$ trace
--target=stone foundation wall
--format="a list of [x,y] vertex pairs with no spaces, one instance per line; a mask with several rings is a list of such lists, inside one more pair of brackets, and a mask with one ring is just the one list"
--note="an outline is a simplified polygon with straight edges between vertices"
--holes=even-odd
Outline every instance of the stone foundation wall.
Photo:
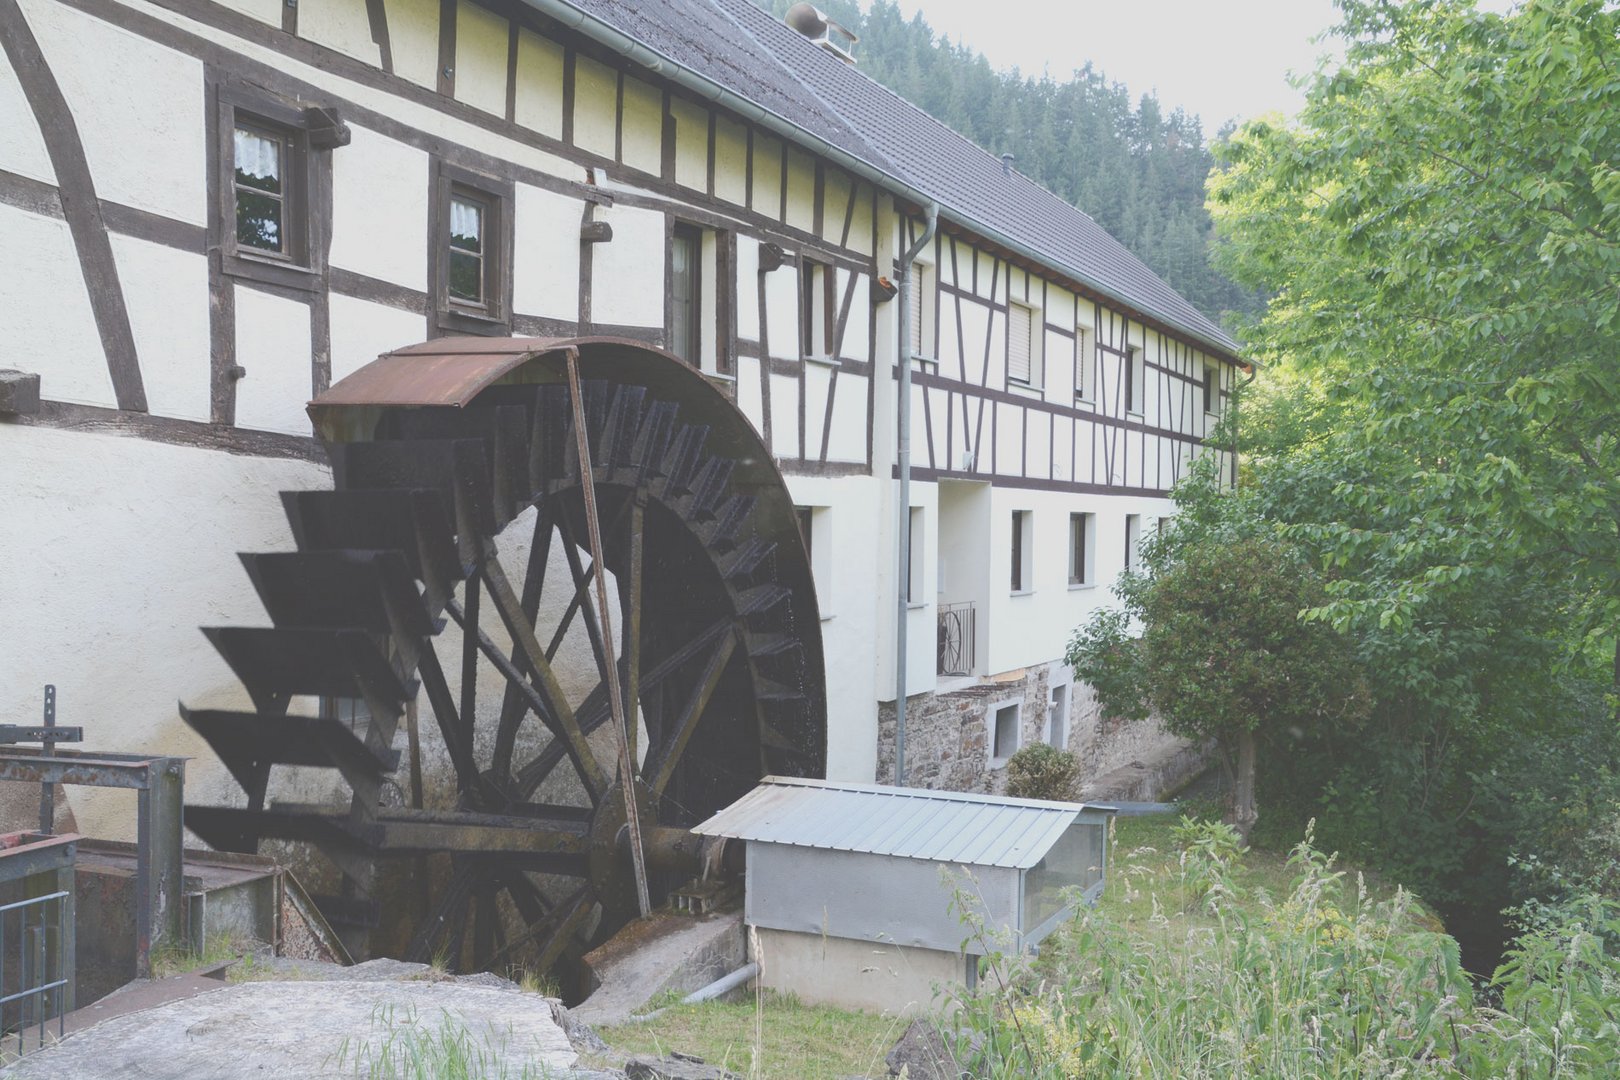
[[[1023,701],[1019,746],[1044,740],[1052,686],[1068,684],[1068,734],[1065,747],[1081,761],[1081,788],[1115,771],[1185,751],[1187,744],[1166,732],[1157,721],[1127,721],[1104,714],[1090,685],[1068,682],[1068,673],[1061,664],[1033,666],[948,692],[919,694],[907,698],[906,749],[906,786],[1003,794],[1006,783],[1004,767],[990,768],[992,714],[995,709],[1010,702]],[[879,705],[878,783],[894,783],[895,707],[891,701]]]

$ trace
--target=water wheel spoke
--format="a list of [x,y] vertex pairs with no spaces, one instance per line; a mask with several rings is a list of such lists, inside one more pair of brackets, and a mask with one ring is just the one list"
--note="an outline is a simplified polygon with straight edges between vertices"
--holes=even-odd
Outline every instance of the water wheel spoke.
[[537,970],[543,970],[551,965],[567,946],[568,940],[590,913],[594,894],[589,885],[577,889],[561,902],[548,910],[538,919],[530,920],[524,930],[510,939],[491,959],[492,967],[508,961],[522,948],[534,942],[544,940],[534,965]]
[[581,600],[578,609],[585,625],[600,677],[605,680],[607,676],[606,651],[599,622],[594,607],[586,598],[591,581],[587,574],[596,572],[594,560],[589,572],[582,564],[579,547],[574,540],[571,527],[564,520],[561,524],[564,542],[564,549],[571,575],[576,584],[576,597]]
[[[548,500],[543,500],[537,509],[535,523],[523,585],[522,606],[525,617],[532,626],[536,619],[543,588],[553,529]],[[492,772],[504,782],[509,781],[512,758],[518,729],[528,709],[524,697],[516,686],[508,683],[503,694],[502,709],[492,756]],[[509,657],[514,666],[519,658],[519,647],[515,643]]]
[[432,639],[426,639],[419,658],[418,669],[423,689],[427,695],[457,778],[458,793],[465,794],[480,774],[472,750],[470,733],[461,721],[459,711],[449,688]]
[[478,970],[484,970],[495,950],[495,938],[498,931],[499,914],[497,904],[497,887],[491,877],[484,875],[477,889],[474,911],[472,966]]
[[649,761],[649,770],[653,777],[650,786],[657,796],[663,795],[705,711],[738,644],[736,633],[723,637],[707,662],[702,677],[672,727],[670,733],[659,750],[656,767]]
[[[638,697],[643,697],[660,689],[666,680],[690,661],[700,656],[724,634],[735,627],[735,620],[728,617],[717,621],[688,639],[678,648],[661,660],[641,676]],[[515,776],[515,790],[519,798],[528,798],[563,758],[564,750],[559,741],[554,741],[542,749],[536,757],[519,769]],[[604,684],[598,684],[590,692],[577,711],[581,728],[587,735],[593,732],[611,716]]]
[[547,646],[545,655],[548,661],[553,660],[572,624],[573,619],[584,605],[589,592],[590,582],[594,576],[595,570],[594,566],[585,569],[584,580],[579,582],[562,617],[559,621]]
[[[563,745],[595,803],[599,801],[611,783],[597,761],[551,666],[544,656],[531,624],[524,619],[520,604],[498,563],[491,561],[484,564],[484,576],[494,603],[534,679],[527,679],[480,630],[476,635],[479,646],[489,660],[511,684],[517,686],[535,712]],[[461,615],[452,602],[446,610],[460,623]]]
[[643,547],[643,532],[645,516],[645,500],[638,495],[634,500],[628,528],[627,561],[619,583],[622,631],[622,698],[625,710],[625,735],[628,745],[628,759],[632,764],[636,761],[637,719],[639,707],[639,679],[641,652]]

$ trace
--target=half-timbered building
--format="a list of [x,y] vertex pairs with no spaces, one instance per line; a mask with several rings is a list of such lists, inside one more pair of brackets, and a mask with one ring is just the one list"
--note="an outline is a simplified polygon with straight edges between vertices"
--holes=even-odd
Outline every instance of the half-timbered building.
[[[817,41],[742,0],[0,0],[0,367],[30,375],[0,386],[0,716],[28,722],[42,683],[58,684],[64,722],[84,724],[96,746],[195,755],[187,786],[201,799],[240,797],[174,706],[241,707],[239,688],[196,627],[258,617],[234,553],[287,546],[277,492],[331,483],[305,403],[382,353],[441,335],[613,335],[659,345],[731,395],[788,477],[815,573],[827,673],[829,777],[861,781],[892,778],[897,663],[905,665],[908,783],[990,787],[1018,744],[1042,738],[1080,750],[1094,772],[1128,762],[1161,735],[1112,731],[1060,662],[1067,639],[1172,505],[1167,492],[1209,441],[1241,363],[1235,343],[1086,216],[864,76],[836,33]],[[130,830],[120,801],[76,795],[81,827],[112,835]],[[899,551],[897,432],[909,424],[908,546]],[[907,654],[895,647],[902,597]]]

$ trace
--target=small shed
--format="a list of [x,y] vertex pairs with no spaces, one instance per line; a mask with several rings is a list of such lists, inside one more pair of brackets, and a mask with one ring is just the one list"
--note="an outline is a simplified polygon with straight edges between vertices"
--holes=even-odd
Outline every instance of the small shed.
[[[938,986],[975,983],[980,954],[1032,948],[1071,914],[1075,900],[1093,901],[1104,885],[1108,807],[985,795],[773,776],[692,831],[746,844],[745,920],[758,936],[763,985],[812,1001],[899,1012],[931,1004]],[[996,941],[963,941],[971,932],[951,902],[960,892]]]

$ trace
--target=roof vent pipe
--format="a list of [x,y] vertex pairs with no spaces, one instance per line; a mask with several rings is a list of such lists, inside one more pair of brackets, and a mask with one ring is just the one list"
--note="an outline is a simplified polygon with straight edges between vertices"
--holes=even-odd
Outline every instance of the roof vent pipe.
[[1004,176],[1011,176],[1013,172],[1013,163],[1015,159],[1014,155],[1010,152],[1001,154]]
[[853,47],[859,40],[857,36],[830,18],[812,4],[802,2],[793,5],[784,16],[784,22],[810,41],[847,63],[854,65]]

